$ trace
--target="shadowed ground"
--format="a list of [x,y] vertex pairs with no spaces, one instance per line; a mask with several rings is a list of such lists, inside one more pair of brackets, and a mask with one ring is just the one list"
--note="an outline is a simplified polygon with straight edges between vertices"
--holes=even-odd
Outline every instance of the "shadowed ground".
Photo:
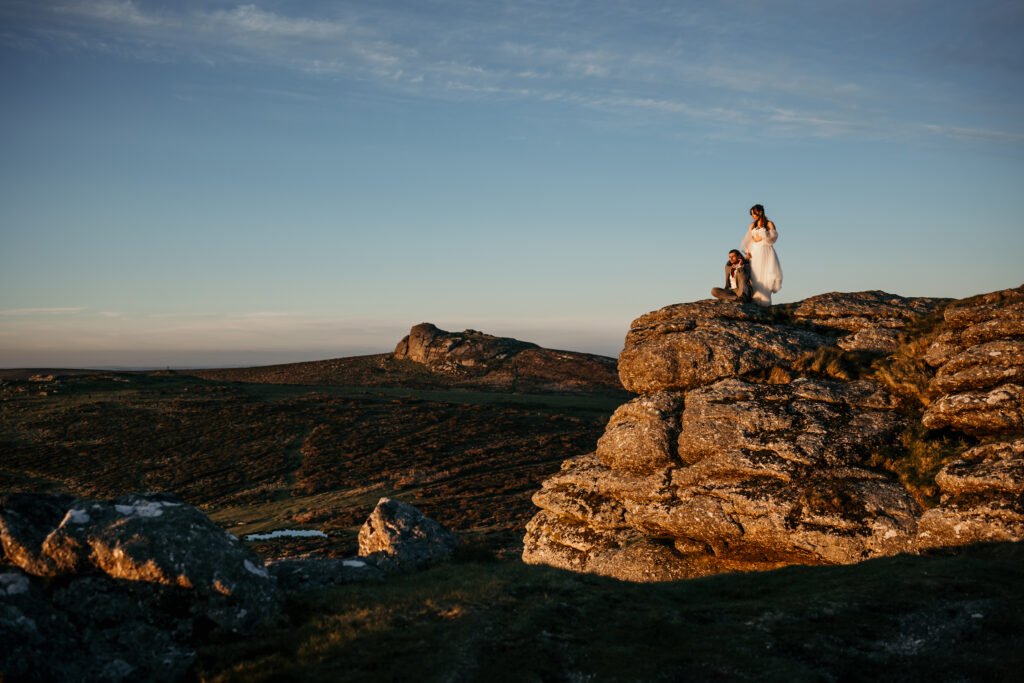
[[1017,681],[1024,659],[1024,548],[1019,543],[963,548],[954,554],[889,557],[850,566],[785,568],[771,572],[727,575],[667,584],[634,584],[512,562],[457,562],[381,584],[352,586],[293,598],[289,606],[293,624],[287,631],[268,631],[242,643],[211,643],[202,654],[200,667],[205,679],[322,681],[393,680],[456,681],[913,681],[922,680]]

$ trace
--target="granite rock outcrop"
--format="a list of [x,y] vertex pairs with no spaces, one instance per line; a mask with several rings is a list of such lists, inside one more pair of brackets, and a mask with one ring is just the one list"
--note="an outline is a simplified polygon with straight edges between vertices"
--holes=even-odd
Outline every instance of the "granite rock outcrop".
[[644,315],[633,322],[627,335],[618,367],[623,386],[633,393],[649,394],[661,391],[683,391],[729,377],[740,376],[777,365],[785,365],[825,343],[825,338],[814,331],[780,323],[770,310],[756,306],[710,300],[670,306]]
[[594,354],[543,348],[533,343],[471,330],[447,332],[430,323],[422,323],[412,327],[396,346],[394,352],[260,367],[192,370],[188,374],[214,381],[327,386],[432,389],[454,388],[503,392],[572,393],[624,395],[613,358]]
[[835,343],[839,348],[849,351],[892,352],[906,339],[906,330],[948,303],[951,299],[924,297],[908,298],[877,290],[853,293],[828,293],[811,297],[800,302],[793,311],[792,316],[797,320],[819,327],[847,333]]
[[[1023,540],[1024,442],[1010,438],[1022,430],[1019,345],[1024,342],[1024,301],[1019,287],[965,303],[933,298],[905,298],[883,292],[830,293],[774,310],[712,300],[674,305],[641,316],[631,326],[618,364],[623,386],[640,395],[618,408],[593,452],[569,460],[533,497],[540,510],[527,527],[523,560],[637,581],[655,581],[793,564],[838,564],[978,540]],[[929,507],[892,471],[878,465],[905,456],[907,435],[940,428],[959,430],[968,445],[982,436],[990,442],[959,453],[936,477],[942,500]],[[907,351],[922,334],[934,339],[923,359],[938,369],[930,383],[934,401],[894,396],[871,364]],[[841,377],[811,370],[807,359],[822,353],[857,354],[864,377]]]
[[976,435],[986,435],[1007,431],[1024,430],[1024,287],[987,294],[952,304],[945,310],[943,331],[927,350],[923,360],[937,370],[930,384],[934,401],[926,408],[922,421],[930,429],[949,427]]
[[112,501],[83,500],[66,496],[38,494],[10,494],[0,497],[0,640],[0,662],[11,679],[34,676],[42,680],[181,680],[195,660],[198,640],[211,632],[239,634],[276,621],[281,616],[281,592],[260,559],[232,535],[219,528],[199,510],[168,494],[129,495]]
[[1024,537],[1024,440],[1014,437],[1024,436],[1024,287],[982,295],[955,303],[945,308],[943,330],[925,352],[924,360],[936,370],[929,386],[931,400],[921,419],[925,427],[963,432],[983,442],[944,466],[935,479],[941,493],[940,504],[921,516],[920,546],[925,547],[947,546],[986,540],[1019,540]]
[[1024,539],[1024,438],[1011,441],[990,443],[970,449],[952,462],[945,465],[935,478],[941,492],[940,505],[926,511],[920,518],[918,545],[922,548],[954,546],[983,541],[1016,541]]
[[436,371],[452,374],[482,374],[494,363],[508,358],[528,349],[540,348],[535,344],[505,337],[497,337],[474,330],[468,329],[460,333],[447,332],[430,323],[422,323],[412,327],[409,334],[398,343],[394,352],[395,358],[411,360],[425,365]]
[[415,507],[407,503],[385,497],[381,498],[361,528],[358,535],[359,556],[368,560],[385,571],[405,572],[419,569],[450,559],[458,543],[455,535],[436,521],[425,516]]
[[392,356],[395,361],[412,362],[429,371],[438,380],[455,387],[526,391],[547,391],[622,392],[616,369],[615,359],[598,355],[549,349],[512,338],[495,336],[474,330],[447,332],[430,323],[422,323],[412,327],[409,334],[398,343]]
[[458,542],[455,535],[411,505],[386,498],[381,499],[359,533],[360,556],[352,558],[290,558],[267,565],[240,540],[216,525],[203,512],[168,493],[132,494],[111,501],[87,500],[61,494],[0,494],[0,677],[16,680],[180,681],[193,678],[198,647],[211,635],[242,638],[263,627],[281,626],[288,619],[283,607],[285,593],[308,591],[357,582],[380,581],[390,573],[413,571],[450,558]]

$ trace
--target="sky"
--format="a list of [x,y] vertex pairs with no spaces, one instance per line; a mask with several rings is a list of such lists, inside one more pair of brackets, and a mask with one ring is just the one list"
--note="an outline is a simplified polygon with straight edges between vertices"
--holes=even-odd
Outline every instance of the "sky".
[[962,297],[1024,283],[1024,217],[1018,206],[1024,183],[1024,8],[1020,0],[718,0],[697,2],[633,0],[471,2],[467,0],[317,1],[0,0],[0,367],[186,367],[270,364],[390,351],[413,324],[428,321],[450,331],[470,328],[563,349],[617,355],[632,319],[668,304],[705,298],[721,281],[726,252],[740,243],[752,204],[761,203],[780,231],[776,247],[785,275],[778,304],[832,291],[883,290],[905,296]]

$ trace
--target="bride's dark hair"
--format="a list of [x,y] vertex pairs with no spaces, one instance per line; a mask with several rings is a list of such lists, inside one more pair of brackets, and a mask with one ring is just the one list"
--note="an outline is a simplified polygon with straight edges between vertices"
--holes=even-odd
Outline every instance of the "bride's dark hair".
[[763,205],[756,204],[750,208],[750,213],[756,212],[758,215],[754,222],[755,222],[757,227],[767,226],[769,220],[765,214]]

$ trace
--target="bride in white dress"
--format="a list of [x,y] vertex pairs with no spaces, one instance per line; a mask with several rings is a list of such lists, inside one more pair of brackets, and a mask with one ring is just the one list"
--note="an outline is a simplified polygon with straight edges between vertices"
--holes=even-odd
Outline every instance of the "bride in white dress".
[[759,204],[750,208],[750,214],[753,220],[750,224],[740,247],[745,252],[750,263],[753,302],[766,307],[771,305],[771,295],[782,287],[783,276],[782,269],[773,245],[778,239],[777,227],[765,215],[763,206]]

